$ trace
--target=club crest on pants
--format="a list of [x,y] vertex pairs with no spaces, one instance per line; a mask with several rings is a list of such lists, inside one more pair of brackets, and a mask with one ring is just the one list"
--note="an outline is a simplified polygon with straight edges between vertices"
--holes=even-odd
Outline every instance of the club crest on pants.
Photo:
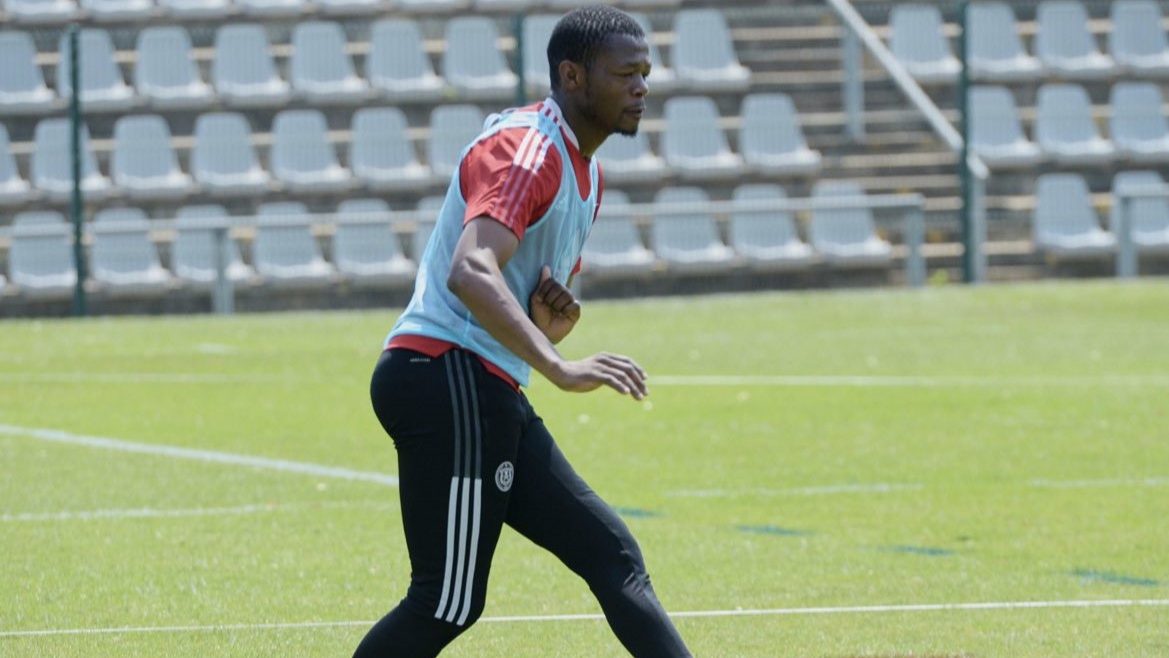
[[513,484],[514,476],[514,467],[510,461],[505,461],[500,464],[495,473],[495,483],[498,489],[503,492],[508,492]]

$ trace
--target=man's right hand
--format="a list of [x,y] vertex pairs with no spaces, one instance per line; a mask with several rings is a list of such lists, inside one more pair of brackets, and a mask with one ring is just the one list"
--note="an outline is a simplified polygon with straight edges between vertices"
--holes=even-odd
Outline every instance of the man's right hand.
[[636,400],[642,400],[649,394],[646,382],[647,376],[645,371],[629,357],[607,353],[600,353],[584,359],[562,362],[556,370],[548,375],[548,379],[562,390],[574,392],[585,392],[594,390],[602,386],[607,386],[620,393],[631,396]]

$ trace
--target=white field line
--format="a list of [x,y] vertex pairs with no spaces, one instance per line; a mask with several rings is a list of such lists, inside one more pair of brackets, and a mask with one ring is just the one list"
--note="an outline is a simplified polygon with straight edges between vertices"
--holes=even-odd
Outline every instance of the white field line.
[[96,373],[79,371],[75,372],[0,373],[0,383],[45,383],[78,384],[101,383],[124,384],[237,384],[287,382],[291,379],[288,375],[254,373],[240,374],[208,373],[178,373],[114,372]]
[[133,442],[117,439],[76,434],[53,429],[23,427],[0,424],[0,435],[24,437],[51,442],[132,453],[145,454],[246,467],[352,481],[360,481],[396,487],[399,480],[394,476],[380,473],[359,471],[344,468],[308,463],[173,446]]
[[1033,376],[919,376],[813,375],[651,375],[649,382],[651,386],[706,387],[854,387],[861,388],[894,387],[936,388],[945,387],[988,387],[1011,386],[1046,387],[1111,386],[1169,387],[1169,375]]
[[181,518],[244,515],[306,510],[370,507],[392,509],[397,509],[397,504],[375,501],[323,501],[319,502],[275,503],[254,504],[225,507],[190,508],[125,508],[47,512],[0,513],[0,523],[139,519],[148,518]]
[[[670,613],[673,618],[711,618],[732,617],[832,615],[1017,610],[1039,609],[1169,607],[1169,599],[1141,599],[1137,600],[1078,600],[956,603],[790,608],[703,610]],[[348,620],[344,621],[323,621],[241,624],[155,626],[96,628],[73,628],[0,631],[0,638],[158,633],[222,632],[349,627],[366,627],[372,625],[373,621]],[[604,620],[604,616],[596,613],[577,614],[497,616],[480,618],[480,623],[526,623],[592,621]]]

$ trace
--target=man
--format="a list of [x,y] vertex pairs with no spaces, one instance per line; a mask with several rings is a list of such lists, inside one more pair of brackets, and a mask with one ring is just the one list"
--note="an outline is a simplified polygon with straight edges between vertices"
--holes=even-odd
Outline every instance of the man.
[[373,407],[398,453],[402,518],[412,571],[407,596],[366,634],[354,657],[433,656],[478,619],[484,607],[489,567],[504,522],[555,555],[590,585],[619,641],[635,656],[690,656],[651,587],[640,551],[625,524],[572,469],[521,391],[533,368],[563,391],[588,391],[606,386],[640,401],[647,393],[645,372],[629,357],[602,352],[581,360],[565,360],[553,347],[573,329],[582,312],[568,287],[599,206],[602,189],[600,170],[592,154],[611,133],[635,135],[644,110],[650,64],[644,33],[633,19],[616,9],[598,6],[577,9],[558,21],[548,45],[552,93],[545,101],[493,117],[478,138],[465,150],[421,261],[413,298],[390,333],[370,384]]

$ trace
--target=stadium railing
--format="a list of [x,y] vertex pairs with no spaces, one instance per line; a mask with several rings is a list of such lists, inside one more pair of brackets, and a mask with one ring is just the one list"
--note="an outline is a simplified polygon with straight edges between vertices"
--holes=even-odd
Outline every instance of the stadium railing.
[[1142,199],[1161,199],[1169,201],[1169,185],[1151,185],[1136,187],[1121,187],[1114,191],[1115,201],[1119,206],[1118,223],[1115,227],[1118,250],[1116,262],[1116,278],[1132,278],[1137,276],[1139,267],[1139,250],[1133,238],[1133,218],[1135,202]]

